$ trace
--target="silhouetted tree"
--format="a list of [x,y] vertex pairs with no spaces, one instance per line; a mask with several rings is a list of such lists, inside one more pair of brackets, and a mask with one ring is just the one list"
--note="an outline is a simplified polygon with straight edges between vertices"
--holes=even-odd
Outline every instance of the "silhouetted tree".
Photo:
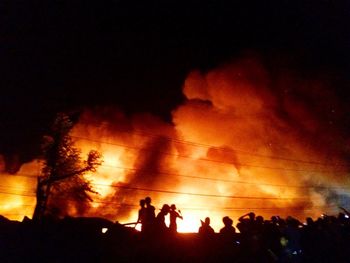
[[38,177],[36,195],[37,201],[33,216],[33,220],[40,220],[47,212],[48,204],[50,196],[54,193],[59,194],[61,198],[67,198],[67,193],[72,193],[75,200],[86,201],[91,199],[87,192],[94,192],[89,182],[82,175],[90,171],[95,171],[97,167],[101,164],[101,156],[99,152],[93,150],[88,153],[87,160],[82,161],[80,156],[81,154],[80,150],[75,147],[72,139],[69,134],[73,126],[72,122],[66,114],[60,113],[57,116],[52,126],[51,135],[44,137],[43,149],[43,156],[44,164],[41,175]]

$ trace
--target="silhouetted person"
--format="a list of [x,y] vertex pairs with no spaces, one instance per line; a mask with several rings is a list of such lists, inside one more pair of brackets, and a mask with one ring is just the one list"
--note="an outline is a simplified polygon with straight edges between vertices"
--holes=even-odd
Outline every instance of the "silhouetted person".
[[175,233],[177,232],[177,224],[176,222],[177,218],[183,219],[183,217],[180,210],[176,211],[176,207],[175,204],[172,204],[170,207],[170,212],[169,210],[170,216],[170,221],[169,228],[170,232]]
[[215,233],[213,229],[210,225],[210,218],[208,217],[206,217],[204,223],[201,219],[201,226],[199,228],[198,232],[200,236],[211,236]]
[[229,239],[233,238],[236,232],[235,226],[234,228],[233,225],[233,220],[227,216],[224,216],[222,220],[224,224],[224,227],[220,229],[220,233],[225,239]]
[[213,229],[210,225],[210,218],[206,217],[204,221],[200,220],[201,224],[198,231],[199,242],[198,243],[198,251],[199,249],[201,255],[199,256],[204,259],[202,260],[205,262],[215,262],[215,255],[217,251],[215,244],[215,233]]
[[157,232],[160,234],[166,233],[168,230],[168,228],[165,222],[165,216],[169,213],[170,209],[169,205],[168,204],[164,204],[160,211],[157,215],[156,220]]
[[[302,251],[300,243],[301,239],[301,231],[299,230],[299,226],[301,223],[296,219],[290,216],[288,216],[286,220],[286,228],[283,230],[282,237],[285,241],[285,243],[283,246],[282,262],[286,259],[291,260],[291,262],[301,262],[301,257]],[[286,260],[285,262],[290,262]]]
[[155,220],[155,208],[151,203],[151,199],[150,197],[146,197],[145,200],[145,210],[144,221],[143,226],[144,232],[148,234],[152,232],[154,226]]
[[222,262],[231,262],[234,256],[237,251],[238,246],[240,242],[239,241],[236,234],[236,230],[233,226],[233,220],[227,216],[226,216],[222,218],[223,224],[224,222],[224,227],[220,229],[219,233],[219,239],[218,239],[220,247],[217,250]]
[[253,230],[254,230],[255,220],[255,215],[253,212],[249,212],[249,213],[243,215],[238,219],[239,223],[238,222],[237,227],[239,230],[243,235],[246,234],[250,235]]
[[135,228],[138,223],[141,223],[141,231],[144,232],[144,228],[146,213],[146,206],[145,208],[146,203],[144,199],[141,199],[139,203],[140,204],[140,208],[138,212],[138,218],[135,226]]

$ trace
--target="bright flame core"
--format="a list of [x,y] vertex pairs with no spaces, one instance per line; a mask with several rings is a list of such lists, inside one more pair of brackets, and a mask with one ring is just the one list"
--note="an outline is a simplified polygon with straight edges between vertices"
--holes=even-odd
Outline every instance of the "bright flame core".
[[[294,82],[286,85],[282,76],[274,87],[267,71],[253,59],[245,59],[237,63],[203,74],[196,71],[189,74],[183,89],[187,101],[172,112],[174,124],[168,124],[149,114],[139,114],[129,118],[119,112],[95,112],[87,110],[71,133],[84,157],[92,148],[101,151],[104,161],[96,173],[85,175],[97,192],[83,216],[99,216],[124,223],[136,222],[139,200],[149,195],[158,212],[163,204],[175,204],[182,212],[184,219],[178,221],[178,232],[197,232],[201,221],[208,215],[216,232],[223,226],[222,218],[227,215],[236,220],[240,216],[251,211],[268,219],[273,215],[284,217],[291,215],[303,220],[306,216],[317,217],[321,212],[336,213],[338,205],[348,205],[349,183],[344,151],[348,155],[347,144],[334,144],[334,137],[338,136],[337,131],[327,126],[320,112],[327,105],[334,102],[335,98],[328,96],[326,101],[320,97],[325,88],[315,83],[303,83],[290,91]],[[1,193],[6,200],[0,207],[0,212],[8,218],[17,219],[24,215],[31,216],[35,201],[34,190],[36,181],[22,174],[38,175],[38,168],[30,163],[15,175],[2,174],[4,180]],[[72,207],[68,214],[77,215],[79,210]],[[316,100],[312,106],[304,98]],[[304,100],[297,100],[302,93]],[[12,195],[5,192],[12,191]]]

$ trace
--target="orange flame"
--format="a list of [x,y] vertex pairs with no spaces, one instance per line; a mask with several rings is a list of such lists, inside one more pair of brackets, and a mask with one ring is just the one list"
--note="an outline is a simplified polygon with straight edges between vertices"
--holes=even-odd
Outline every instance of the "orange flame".
[[[346,177],[346,160],[343,155],[346,145],[332,145],[332,138],[337,135],[335,128],[319,134],[326,125],[319,111],[325,102],[319,98],[328,90],[317,83],[302,83],[291,92],[291,84],[286,83],[282,77],[275,82],[264,68],[257,61],[248,58],[231,65],[227,65],[206,74],[195,71],[189,74],[182,89],[187,100],[172,112],[174,123],[169,124],[149,114],[138,114],[129,118],[117,110],[87,110],[71,133],[83,155],[93,148],[102,153],[104,161],[96,173],[86,175],[97,192],[85,216],[99,216],[124,223],[136,221],[139,200],[149,195],[158,210],[164,203],[175,204],[182,212],[184,219],[179,221],[178,230],[182,232],[197,232],[201,219],[209,216],[216,232],[223,226],[221,219],[227,215],[237,220],[239,216],[251,211],[268,218],[275,214],[284,217],[291,215],[303,220],[307,216],[316,217],[323,213],[335,213],[341,201],[338,197],[348,197],[350,184]],[[30,216],[34,203],[33,198],[16,195],[6,197],[7,206],[0,206],[0,213],[9,214],[21,208],[22,213]],[[32,181],[4,174],[6,188],[14,187],[30,189],[36,187]],[[69,214],[79,215],[73,206]],[[306,103],[315,98],[314,106]],[[308,100],[298,100],[298,94]],[[336,100],[327,93],[329,101]],[[23,205],[28,205],[28,209],[22,211]],[[25,167],[18,173],[25,173]]]

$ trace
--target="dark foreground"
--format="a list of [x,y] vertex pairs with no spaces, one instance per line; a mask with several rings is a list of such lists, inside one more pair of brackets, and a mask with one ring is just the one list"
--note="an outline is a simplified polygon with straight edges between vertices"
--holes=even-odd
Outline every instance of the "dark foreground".
[[[228,238],[216,233],[210,236],[200,236],[196,233],[190,234],[180,234],[174,235],[155,233],[150,236],[145,236],[131,228],[99,218],[68,218],[56,221],[48,220],[36,223],[26,218],[22,222],[12,221],[0,217],[0,262],[48,262],[52,263],[83,262],[87,263],[92,262],[198,262],[335,262],[350,262],[350,251],[349,226],[329,223],[321,228],[314,227],[298,229],[288,237],[287,245],[283,245],[283,236],[279,230],[272,225],[263,228],[261,233],[245,235],[237,234]],[[107,233],[102,233],[102,228],[108,228]]]

